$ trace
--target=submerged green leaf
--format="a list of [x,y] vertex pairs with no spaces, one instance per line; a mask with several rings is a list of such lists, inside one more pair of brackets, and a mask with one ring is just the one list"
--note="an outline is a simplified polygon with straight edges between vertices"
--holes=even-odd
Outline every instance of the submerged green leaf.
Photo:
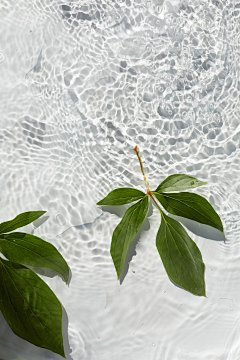
[[20,228],[34,221],[47,212],[45,211],[28,211],[30,212],[25,212],[18,215],[13,219],[9,221],[4,222],[0,224],[0,234],[3,233],[7,233],[14,230],[18,228]]
[[47,284],[31,270],[22,265],[0,259],[0,310],[11,328],[15,334],[31,343],[40,347],[46,348],[64,357],[65,357],[63,345],[62,326],[62,307],[59,301]]
[[155,191],[156,192],[164,193],[167,192],[180,191],[195,188],[207,184],[207,182],[200,181],[195,178],[194,177],[183,174],[176,174],[168,176],[160,185],[159,185]]
[[156,245],[166,271],[170,279],[175,283],[181,287],[196,295],[205,296],[205,291],[204,272],[205,268],[200,251],[194,241],[189,236],[181,224],[175,220],[162,213],[161,225],[157,234]]
[[111,254],[116,270],[119,279],[121,275],[125,263],[125,259],[130,245],[137,233],[146,216],[148,209],[148,195],[145,195],[145,197],[127,209],[121,221],[115,229],[113,233],[111,245]]
[[98,202],[97,205],[108,205],[112,206],[121,205],[133,202],[138,200],[144,197],[146,194],[139,190],[131,188],[119,188],[112,191],[103,199]]
[[198,222],[204,224],[211,226],[219,230],[223,233],[223,226],[220,218],[210,203],[206,199],[201,196],[197,194],[186,192],[180,193],[167,193],[161,194],[157,193],[153,193],[160,202],[165,209],[171,214],[184,217]]
[[69,268],[66,262],[62,256],[55,247],[51,244],[34,235],[18,232],[14,232],[10,234],[0,234],[0,252],[7,258],[11,261],[22,264],[37,267],[41,267],[51,269],[59,273],[64,279],[67,284],[69,276]]

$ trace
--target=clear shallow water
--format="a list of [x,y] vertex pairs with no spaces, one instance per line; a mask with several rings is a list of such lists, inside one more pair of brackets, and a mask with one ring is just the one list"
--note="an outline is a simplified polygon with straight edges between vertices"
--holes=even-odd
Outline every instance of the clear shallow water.
[[[48,210],[46,221],[29,226],[26,230],[44,238],[56,246],[71,266],[72,278],[68,288],[59,277],[44,277],[61,301],[66,311],[63,326],[67,359],[129,360],[238,360],[240,356],[240,244],[240,169],[239,142],[240,138],[239,75],[239,18],[240,4],[236,1],[119,1],[65,2],[55,1],[28,2],[20,0],[17,4],[12,1],[2,1],[0,7],[0,75],[1,79],[0,96],[0,135],[1,157],[0,190],[1,222],[28,210]],[[205,274],[207,298],[196,297],[176,287],[169,281],[155,247],[155,239],[161,217],[154,207],[128,257],[132,260],[120,286],[109,252],[112,233],[125,209],[117,209],[110,213],[94,204],[117,186],[145,188],[137,159],[132,149],[137,144],[139,148],[148,180],[152,189],[169,175],[175,173],[186,173],[209,183],[196,191],[211,202],[223,221],[226,238],[206,227],[184,221],[201,251],[206,268]],[[61,359],[57,355],[29,344],[13,335],[1,314],[0,339],[0,356],[5,360],[23,360]]]

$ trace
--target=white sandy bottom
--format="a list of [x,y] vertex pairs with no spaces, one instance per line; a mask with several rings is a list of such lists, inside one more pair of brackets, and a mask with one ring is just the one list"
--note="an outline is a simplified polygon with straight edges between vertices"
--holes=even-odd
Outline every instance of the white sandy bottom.
[[[68,4],[45,0],[40,3],[20,1],[15,5],[10,2],[2,4],[0,37],[4,40],[0,47],[1,104],[0,136],[1,156],[0,191],[0,221],[11,219],[19,213],[30,210],[46,210],[48,218],[42,225],[35,224],[34,233],[55,245],[69,264],[73,276],[68,287],[59,277],[43,271],[41,276],[55,292],[64,307],[63,328],[66,356],[70,360],[236,360],[240,357],[240,281],[240,231],[239,86],[238,77],[239,69],[238,46],[235,41],[238,27],[238,7],[230,4],[189,1],[184,3],[160,1],[127,1],[120,4],[92,2],[80,5],[76,2]],[[152,190],[167,176],[174,173],[186,173],[209,183],[195,191],[209,200],[220,216],[224,225],[225,238],[218,232],[191,222],[182,221],[201,251],[206,268],[205,275],[207,298],[195,296],[173,285],[167,276],[156,249],[155,241],[161,215],[153,208],[129,254],[122,283],[118,282],[110,254],[111,235],[126,208],[103,209],[95,204],[115,187],[135,187],[144,191],[144,184],[137,159],[132,149],[134,145],[138,145],[150,186]],[[60,360],[60,356],[30,344],[14,335],[1,315],[0,338],[0,358],[7,360]],[[32,232],[34,226],[30,225],[24,231]]]

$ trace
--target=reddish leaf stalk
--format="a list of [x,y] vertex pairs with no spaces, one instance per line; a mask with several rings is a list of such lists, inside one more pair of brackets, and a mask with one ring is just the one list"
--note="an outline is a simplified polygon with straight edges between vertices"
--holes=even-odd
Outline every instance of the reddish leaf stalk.
[[156,205],[162,215],[162,211],[158,204],[154,198],[149,188],[144,171],[141,159],[139,153],[138,147],[136,146],[132,149],[135,151],[139,161],[141,169],[144,179],[147,190],[147,193],[152,199]]

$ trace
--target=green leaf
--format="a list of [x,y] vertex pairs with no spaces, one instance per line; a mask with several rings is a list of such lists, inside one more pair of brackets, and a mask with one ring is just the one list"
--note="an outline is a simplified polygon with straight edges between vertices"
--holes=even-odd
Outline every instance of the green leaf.
[[18,264],[0,259],[0,310],[11,328],[15,334],[33,344],[40,347],[46,348],[64,357],[65,357],[63,344],[62,329],[62,307],[60,302],[46,283],[30,269]]
[[195,188],[207,184],[207,182],[200,181],[193,177],[183,174],[174,174],[176,175],[171,175],[169,176],[161,183],[160,184],[155,191],[155,192],[159,192],[163,193],[167,192],[180,191]]
[[62,256],[55,247],[51,244],[34,235],[18,232],[14,232],[10,234],[0,234],[0,252],[7,258],[11,261],[22,264],[37,267],[41,267],[51,269],[59,273],[64,279],[67,284],[69,276],[69,268],[66,262]]
[[180,193],[163,193],[165,194],[153,193],[160,202],[165,209],[171,214],[184,217],[198,222],[204,224],[211,226],[219,230],[223,233],[223,226],[220,218],[210,203],[206,199],[199,195],[193,193],[184,192]]
[[202,296],[206,296],[205,293],[204,270],[205,268],[200,251],[194,241],[189,236],[183,226],[175,220],[162,213],[162,218],[160,227],[156,239],[156,245],[166,271],[169,277],[174,283],[196,295]]
[[131,188],[119,188],[112,191],[103,199],[98,202],[97,205],[108,205],[112,206],[121,205],[133,202],[138,200],[144,197],[146,194],[139,190]]
[[18,215],[13,219],[9,221],[4,222],[0,224],[0,233],[6,233],[12,231],[16,229],[24,226],[34,221],[47,212],[45,211],[31,211],[29,212],[25,212]]
[[125,259],[130,245],[137,233],[146,216],[148,209],[148,195],[145,195],[145,197],[127,209],[121,221],[115,229],[113,233],[110,252],[116,269],[117,274],[119,279],[121,275],[125,263]]

